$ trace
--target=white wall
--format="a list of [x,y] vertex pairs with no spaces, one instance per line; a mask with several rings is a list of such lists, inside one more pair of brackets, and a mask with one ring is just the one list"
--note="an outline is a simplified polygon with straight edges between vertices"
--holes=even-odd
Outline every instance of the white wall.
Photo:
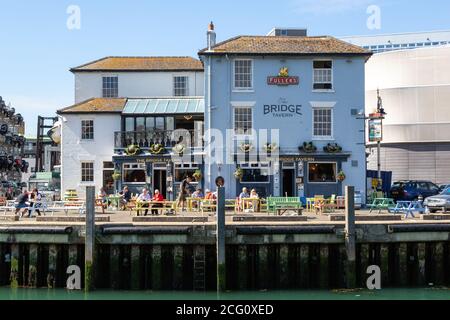
[[189,76],[189,96],[204,96],[204,72],[123,72],[113,73],[91,72],[79,72],[75,74],[75,104],[95,97],[102,97],[102,76],[118,76],[119,80],[119,97],[135,98],[150,97],[169,97],[174,95],[173,90],[173,76]]
[[[120,131],[120,114],[88,114],[86,115],[63,115],[64,120],[62,127],[62,142],[61,149],[62,153],[61,184],[61,189],[63,194],[67,189],[75,189],[82,198],[85,194],[85,187],[89,185],[95,185],[97,192],[103,184],[103,161],[111,162],[114,150],[114,132]],[[94,184],[81,183],[81,161],[90,161],[94,162]],[[81,120],[94,120],[94,141],[81,141]]]

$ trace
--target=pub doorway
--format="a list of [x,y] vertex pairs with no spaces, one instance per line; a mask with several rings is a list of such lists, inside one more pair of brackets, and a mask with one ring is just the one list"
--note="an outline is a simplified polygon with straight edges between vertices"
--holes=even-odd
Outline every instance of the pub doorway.
[[282,196],[293,197],[295,196],[295,163],[289,163],[283,163],[282,172]]
[[153,188],[152,192],[154,192],[154,190],[158,189],[165,199],[167,199],[167,170],[165,164],[156,164],[154,165],[153,174]]

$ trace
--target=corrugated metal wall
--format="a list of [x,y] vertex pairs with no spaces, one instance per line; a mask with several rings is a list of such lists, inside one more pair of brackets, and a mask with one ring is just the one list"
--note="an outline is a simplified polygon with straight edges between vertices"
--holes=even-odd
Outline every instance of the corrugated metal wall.
[[[439,184],[450,183],[450,143],[432,143],[428,144],[395,144],[387,146],[383,146],[381,152],[381,165],[383,171],[393,171],[393,181],[410,179],[415,180],[429,180]],[[369,170],[377,170],[377,148],[369,148],[368,167]]]

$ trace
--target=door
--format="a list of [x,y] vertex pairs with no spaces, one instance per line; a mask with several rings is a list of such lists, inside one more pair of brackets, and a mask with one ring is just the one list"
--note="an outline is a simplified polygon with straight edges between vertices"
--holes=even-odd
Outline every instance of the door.
[[293,169],[283,169],[282,174],[283,181],[282,196],[294,197],[295,195],[294,184],[295,186],[295,170]]
[[106,193],[109,194],[113,194],[114,192],[114,180],[112,176],[114,172],[113,170],[104,170],[103,173],[103,187]]
[[154,170],[153,181],[153,192],[154,192],[157,188],[164,197],[164,199],[167,199],[167,171],[165,170],[156,169]]

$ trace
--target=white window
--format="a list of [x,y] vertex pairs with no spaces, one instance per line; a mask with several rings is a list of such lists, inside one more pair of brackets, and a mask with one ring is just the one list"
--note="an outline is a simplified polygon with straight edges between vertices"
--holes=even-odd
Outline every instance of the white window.
[[174,96],[188,96],[188,81],[190,79],[186,76],[175,76],[174,79]]
[[82,120],[81,123],[81,139],[84,140],[93,140],[94,138],[94,121],[92,120]]
[[103,97],[106,98],[117,98],[118,96],[118,77],[116,76],[104,76],[102,82],[103,80],[103,87],[102,85],[103,93]]
[[236,135],[251,135],[252,133],[253,125],[252,108],[250,107],[235,107],[234,110],[234,130]]
[[333,62],[330,60],[321,60],[319,61],[314,61],[313,64],[314,73],[313,86],[313,90],[333,90]]
[[82,162],[81,165],[81,182],[94,182],[94,163],[92,162]]
[[146,165],[143,163],[137,163],[133,164],[123,164],[123,182],[129,184],[142,184],[146,182]]
[[252,89],[253,85],[253,71],[252,60],[234,60],[234,88],[238,90],[247,90]]
[[329,139],[333,139],[333,109],[329,108],[313,108],[313,138],[323,140]]

